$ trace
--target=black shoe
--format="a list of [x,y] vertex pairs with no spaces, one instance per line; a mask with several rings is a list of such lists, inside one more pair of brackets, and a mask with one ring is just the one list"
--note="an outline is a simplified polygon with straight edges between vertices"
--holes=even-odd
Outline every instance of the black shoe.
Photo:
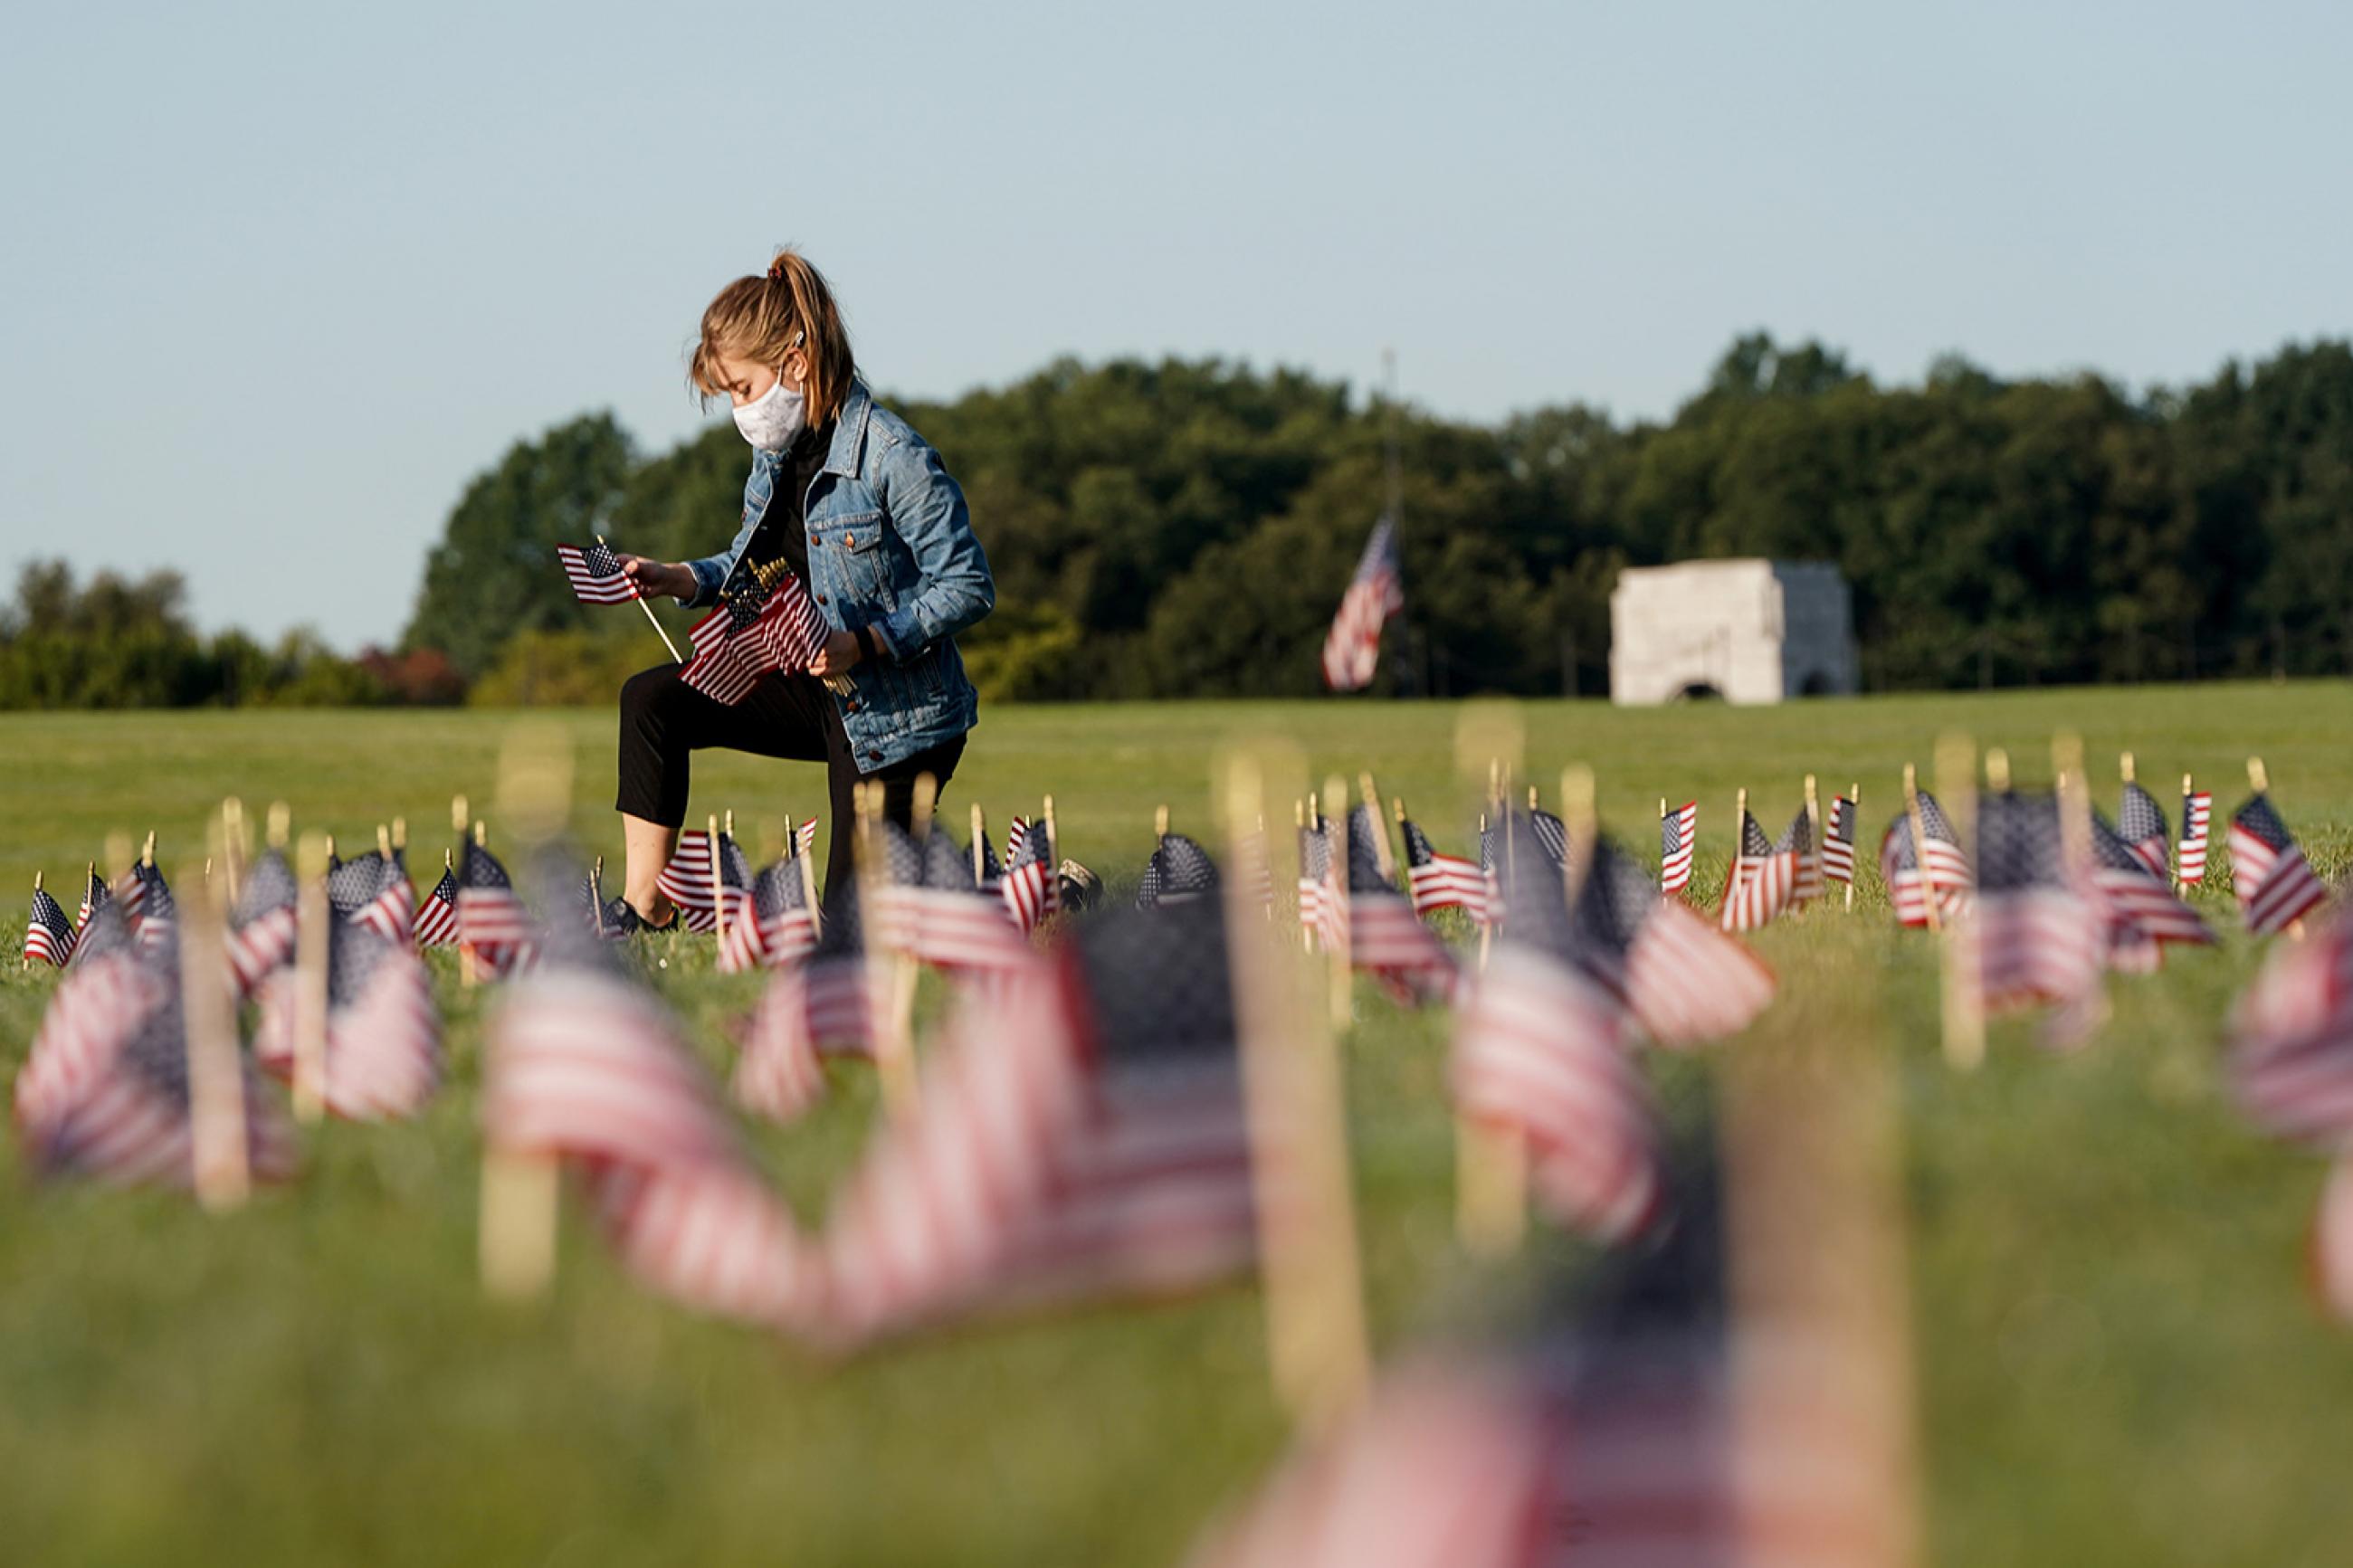
[[658,926],[646,921],[624,898],[617,897],[605,901],[600,916],[599,931],[606,941],[618,942],[638,933],[661,933],[674,931],[679,928],[679,916],[675,909],[669,921]]

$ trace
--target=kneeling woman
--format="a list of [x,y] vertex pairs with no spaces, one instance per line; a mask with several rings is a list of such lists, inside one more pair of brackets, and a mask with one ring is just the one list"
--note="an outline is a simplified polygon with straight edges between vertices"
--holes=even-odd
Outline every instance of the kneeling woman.
[[765,276],[744,277],[723,289],[704,312],[689,374],[701,395],[731,397],[738,427],[754,449],[741,528],[726,552],[682,563],[621,555],[622,567],[646,592],[670,594],[690,606],[712,605],[732,574],[784,563],[803,579],[830,633],[810,675],[766,675],[739,704],[723,705],[685,685],[676,664],[645,670],[624,685],[620,708],[618,800],[628,842],[625,895],[607,906],[607,927],[617,933],[670,925],[677,917],[657,884],[686,816],[691,752],[712,747],[827,764],[831,836],[825,880],[829,897],[851,876],[852,787],[864,779],[883,782],[886,816],[906,825],[916,777],[929,773],[944,785],[955,770],[978,707],[953,638],[993,608],[994,584],[960,489],[931,447],[900,417],[871,402],[827,283],[808,262],[789,249],[778,254]]

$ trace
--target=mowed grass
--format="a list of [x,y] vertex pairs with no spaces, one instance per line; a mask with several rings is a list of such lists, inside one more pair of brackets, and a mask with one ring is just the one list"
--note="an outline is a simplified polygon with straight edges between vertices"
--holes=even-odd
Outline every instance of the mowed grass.
[[[453,1081],[417,1122],[317,1131],[301,1180],[219,1220],[176,1194],[32,1184],[12,1149],[0,1158],[0,1558],[12,1563],[1167,1563],[1282,1450],[1253,1292],[955,1335],[828,1365],[792,1344],[692,1317],[636,1289],[573,1215],[552,1300],[522,1310],[485,1302],[474,1269],[480,1001],[441,969]],[[2353,1526],[2342,1461],[2353,1432],[2353,1338],[2323,1320],[2306,1286],[2305,1240],[2324,1164],[2253,1133],[2221,1091],[2218,1047],[2225,1009],[2262,956],[2243,937],[2112,987],[2114,1017],[2089,1049],[2055,1058],[2021,1025],[1998,1026],[1984,1069],[1957,1076],[1938,1055],[1934,946],[1896,931],[1868,869],[1854,913],[1820,908],[1757,938],[1793,998],[1715,1054],[1788,1049],[1799,1029],[1839,1029],[1895,1059],[1932,1560],[1957,1563],[2338,1563]],[[2052,731],[2080,731],[2112,811],[2115,752],[2130,745],[2168,811],[2185,769],[2216,792],[2218,837],[2252,751],[2270,762],[2277,804],[2327,872],[2341,872],[2353,845],[2353,688],[2298,685],[1861,700],[1758,711],[1524,705],[1530,775],[1548,784],[1572,758],[1596,768],[1606,826],[1654,861],[1658,797],[1702,800],[1701,884],[1720,879],[1737,786],[1778,830],[1813,771],[1828,795],[1859,779],[1868,845],[1897,800],[1900,769],[1950,728],[2010,749],[2021,779],[2048,778]],[[199,857],[203,819],[230,792],[365,845],[380,818],[407,816],[421,880],[446,840],[449,795],[491,795],[499,751],[521,715],[310,713],[10,717],[0,870],[11,953],[37,867],[69,905],[108,833],[156,831],[168,871]],[[955,822],[978,799],[995,824],[1055,792],[1066,852],[1131,884],[1160,802],[1203,831],[1211,758],[1230,735],[1275,732],[1297,743],[1314,779],[1371,767],[1449,850],[1465,849],[1476,791],[1454,769],[1454,706],[1329,703],[991,710],[946,802]],[[1442,1016],[1404,1015],[1364,986],[1345,1047],[1352,1147],[1374,1333],[1386,1352],[1588,1255],[1544,1237],[1517,1269],[1482,1270],[1454,1249]],[[876,1119],[870,1076],[846,1068],[807,1122],[752,1136],[798,1215],[815,1227]],[[653,942],[643,957],[715,1069],[758,982],[708,973],[707,944]],[[744,831],[822,803],[815,768],[713,755],[698,763],[695,814],[733,806]],[[610,713],[562,716],[577,741],[578,831],[589,847],[615,855]],[[0,1062],[19,1063],[55,979],[10,970],[0,982]],[[1664,1105],[1686,1127],[1701,1118],[1713,1071],[1706,1058],[1656,1064]],[[2220,928],[2236,923],[2220,882],[2199,900]]]

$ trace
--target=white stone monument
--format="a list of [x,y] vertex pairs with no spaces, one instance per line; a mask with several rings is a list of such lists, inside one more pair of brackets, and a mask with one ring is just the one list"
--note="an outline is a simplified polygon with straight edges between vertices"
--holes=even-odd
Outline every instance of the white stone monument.
[[1860,687],[1848,586],[1831,563],[1730,558],[1623,570],[1611,595],[1610,698],[1619,705],[1654,705],[1685,698],[1715,696],[1736,704],[1768,704],[1800,696],[1853,694]]

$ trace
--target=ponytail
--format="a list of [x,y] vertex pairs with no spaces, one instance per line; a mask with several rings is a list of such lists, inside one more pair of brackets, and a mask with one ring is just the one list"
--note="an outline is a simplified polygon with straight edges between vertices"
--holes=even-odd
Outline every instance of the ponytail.
[[849,340],[829,287],[816,268],[793,248],[779,248],[764,276],[742,277],[722,289],[703,313],[699,342],[690,361],[689,382],[702,396],[717,396],[725,387],[717,362],[730,356],[778,367],[795,347],[804,353],[808,370],[804,390],[811,426],[821,426],[837,415],[857,373]]

